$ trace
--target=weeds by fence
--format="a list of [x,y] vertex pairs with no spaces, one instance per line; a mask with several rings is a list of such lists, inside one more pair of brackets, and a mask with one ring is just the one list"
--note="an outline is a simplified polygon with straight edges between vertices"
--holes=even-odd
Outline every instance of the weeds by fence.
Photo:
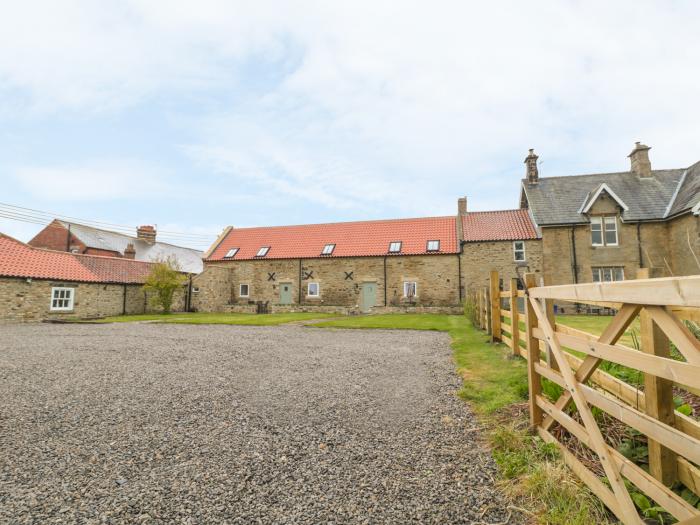
[[[640,525],[643,517],[661,517],[666,513],[689,524],[700,517],[697,505],[700,486],[700,422],[675,409],[674,389],[700,394],[700,343],[683,321],[700,319],[700,276],[561,286],[536,286],[534,274],[526,274],[521,291],[515,278],[502,291],[498,274],[492,271],[489,285],[467,296],[475,326],[488,330],[493,340],[505,343],[515,355],[528,360],[529,410],[532,428],[547,442],[557,445],[565,462],[623,523]],[[610,307],[618,312],[600,336],[556,323],[553,304],[555,300]],[[613,447],[599,426],[600,413],[604,413],[646,438],[648,445],[648,472]],[[600,369],[603,362],[616,364],[635,370],[643,377],[644,391]],[[591,470],[565,445],[573,440],[593,451],[601,468]],[[639,348],[635,349],[617,342],[638,316],[641,324]],[[674,359],[670,352],[670,342],[678,351]],[[555,389],[548,388],[549,397],[542,386],[556,385]]]

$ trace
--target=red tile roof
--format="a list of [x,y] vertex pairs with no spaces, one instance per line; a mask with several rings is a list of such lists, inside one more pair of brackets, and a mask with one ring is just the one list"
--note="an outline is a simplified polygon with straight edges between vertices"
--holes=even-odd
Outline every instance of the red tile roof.
[[[456,228],[456,217],[438,217],[337,223],[271,227],[233,228],[209,257],[209,261],[223,260],[228,251],[233,248],[240,248],[232,260],[245,260],[254,259],[259,249],[264,246],[271,247],[264,259],[375,256],[392,255],[388,253],[390,241],[402,241],[401,252],[393,255],[423,254],[436,253],[427,251],[427,240],[440,240],[439,254],[458,253],[459,249]],[[325,244],[336,244],[331,256],[320,256]]]
[[527,209],[517,209],[509,210],[478,212],[469,212],[462,217],[463,237],[466,242],[486,241],[515,240],[538,239],[538,233]]
[[0,276],[86,282],[136,284],[144,282],[150,271],[152,263],[119,258],[89,255],[74,254],[31,247],[17,240],[0,233]]

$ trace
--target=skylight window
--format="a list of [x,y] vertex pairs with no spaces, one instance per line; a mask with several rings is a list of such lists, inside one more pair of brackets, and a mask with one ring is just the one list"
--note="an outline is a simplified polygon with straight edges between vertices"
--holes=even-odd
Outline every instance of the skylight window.
[[264,246],[260,248],[256,254],[256,257],[262,257],[266,256],[269,251],[270,247],[268,246]]
[[225,258],[231,258],[235,257],[235,256],[239,250],[239,248],[231,248],[226,254],[224,257]]
[[323,249],[322,251],[322,255],[331,255],[333,252],[335,248],[335,244],[331,244],[326,244]]
[[438,240],[431,240],[427,241],[427,251],[432,252],[441,250],[440,249],[440,241]]
[[401,250],[402,242],[400,241],[394,241],[396,242],[391,242],[389,246],[389,253],[399,253]]

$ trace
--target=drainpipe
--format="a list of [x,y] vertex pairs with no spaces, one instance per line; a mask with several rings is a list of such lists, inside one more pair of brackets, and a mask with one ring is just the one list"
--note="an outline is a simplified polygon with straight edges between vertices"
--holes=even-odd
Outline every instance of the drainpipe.
[[66,252],[70,252],[70,248],[71,232],[71,225],[69,222],[68,227],[66,243]]
[[384,282],[384,307],[387,307],[387,256],[384,256],[383,260]]
[[302,259],[299,259],[299,264],[298,295],[298,304],[301,305],[302,301]]
[[457,255],[458,263],[458,284],[459,302],[461,305],[463,298],[463,296],[461,282],[462,277],[461,264],[461,255],[463,247],[463,246],[460,242],[460,251]]
[[186,300],[185,311],[190,313],[191,309],[192,286],[192,274],[188,274],[188,283],[187,298]]
[[572,260],[572,272],[573,276],[574,284],[578,284],[577,266],[578,268],[577,261],[575,242],[575,228],[573,225],[571,228],[571,238]]
[[642,250],[641,235],[641,223],[637,221],[637,231],[638,251],[639,267],[640,269],[644,267],[643,264]]
[[122,315],[126,315],[127,295],[127,284],[124,284],[123,287],[123,308]]

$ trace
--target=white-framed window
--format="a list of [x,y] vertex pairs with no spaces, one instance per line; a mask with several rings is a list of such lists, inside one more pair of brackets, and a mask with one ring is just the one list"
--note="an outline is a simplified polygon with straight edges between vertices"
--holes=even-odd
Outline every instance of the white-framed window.
[[603,282],[624,281],[624,269],[621,267],[593,267],[592,272],[593,282]]
[[400,241],[394,241],[390,243],[389,248],[389,253],[399,253],[401,250],[402,242]]
[[75,289],[66,287],[52,287],[50,309],[52,311],[68,311],[73,310]]
[[403,284],[403,293],[405,298],[412,298],[417,297],[417,283],[413,281],[404,281]]
[[335,244],[330,243],[325,245],[322,251],[322,255],[331,255],[333,252],[335,248]]
[[427,240],[427,245],[426,250],[430,252],[439,251],[440,249],[440,241],[438,240],[429,240],[428,242]]
[[262,257],[266,256],[270,249],[270,247],[268,246],[264,246],[260,248],[256,254],[256,257]]
[[319,283],[315,282],[309,282],[307,286],[307,296],[310,297],[319,297],[320,295],[320,288]]
[[518,262],[522,262],[526,261],[525,246],[525,241],[514,241],[513,243],[514,261]]
[[239,296],[242,297],[249,297],[250,293],[249,284],[243,283],[242,282],[239,286]]
[[225,258],[231,258],[235,257],[235,256],[239,250],[239,248],[230,248],[224,257]]
[[618,246],[617,218],[614,216],[598,216],[596,217],[591,217],[591,236],[592,246]]

